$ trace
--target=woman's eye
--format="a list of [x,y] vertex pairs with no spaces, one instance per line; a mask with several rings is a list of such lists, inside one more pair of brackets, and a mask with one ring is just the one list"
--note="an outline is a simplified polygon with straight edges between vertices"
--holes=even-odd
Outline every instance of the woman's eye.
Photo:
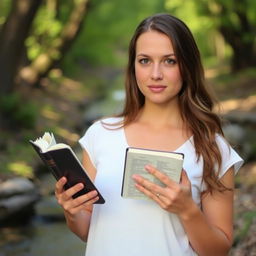
[[173,65],[177,63],[177,61],[175,59],[169,58],[165,60],[166,63],[170,65]]
[[148,64],[149,63],[149,59],[145,58],[141,59],[139,61],[140,64]]

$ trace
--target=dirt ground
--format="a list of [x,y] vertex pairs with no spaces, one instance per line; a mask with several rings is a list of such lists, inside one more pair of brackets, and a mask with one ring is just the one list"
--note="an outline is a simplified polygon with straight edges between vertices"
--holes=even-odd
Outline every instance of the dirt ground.
[[234,244],[229,256],[256,256],[256,203],[255,205],[256,197],[256,162],[252,162],[244,165],[237,174],[236,179],[235,201],[234,204],[234,217],[235,215],[234,224]]

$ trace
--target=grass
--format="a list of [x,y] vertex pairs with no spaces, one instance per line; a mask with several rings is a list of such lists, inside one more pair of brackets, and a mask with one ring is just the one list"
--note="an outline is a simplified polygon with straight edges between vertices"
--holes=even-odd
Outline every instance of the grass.
[[239,229],[237,234],[236,235],[234,239],[234,245],[236,245],[240,242],[244,240],[248,235],[250,229],[253,223],[253,222],[256,218],[256,211],[250,211],[246,212],[243,212],[239,218],[241,218],[243,221],[243,226]]

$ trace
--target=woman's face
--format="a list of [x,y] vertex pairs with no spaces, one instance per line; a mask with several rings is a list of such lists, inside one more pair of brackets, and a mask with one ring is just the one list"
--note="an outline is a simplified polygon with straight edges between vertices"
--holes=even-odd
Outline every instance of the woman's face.
[[137,41],[136,45],[135,68],[135,73],[138,86],[140,90],[145,97],[145,103],[164,104],[168,104],[172,102],[177,102],[178,94],[182,87],[182,80],[176,56],[175,56],[171,40],[165,34],[155,31],[147,31],[140,35]]

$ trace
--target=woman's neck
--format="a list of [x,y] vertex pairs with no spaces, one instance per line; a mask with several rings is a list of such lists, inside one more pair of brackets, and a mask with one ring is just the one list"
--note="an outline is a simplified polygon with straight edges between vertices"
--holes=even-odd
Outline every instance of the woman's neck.
[[183,124],[184,123],[181,116],[179,108],[177,104],[170,106],[165,106],[158,104],[145,104],[141,110],[138,116],[137,121],[151,126],[152,127],[159,128],[169,126],[175,127],[180,129],[184,127]]

